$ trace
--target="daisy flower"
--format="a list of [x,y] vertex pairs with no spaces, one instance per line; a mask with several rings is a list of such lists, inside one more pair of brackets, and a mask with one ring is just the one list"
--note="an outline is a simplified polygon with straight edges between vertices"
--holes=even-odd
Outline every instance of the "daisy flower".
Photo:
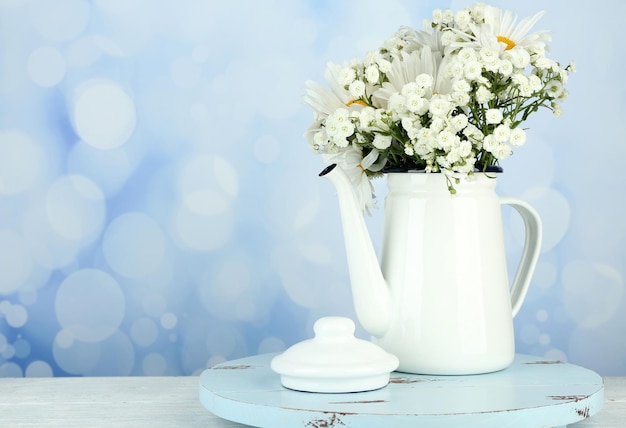
[[373,99],[376,104],[381,107],[387,106],[390,98],[394,93],[401,93],[403,88],[407,85],[415,83],[419,75],[424,74],[432,76],[437,76],[437,72],[440,59],[431,52],[430,49],[421,49],[409,53],[401,52],[398,57],[391,61],[391,67],[386,76],[388,80],[373,94]]
[[538,31],[530,33],[531,29],[546,12],[541,11],[534,15],[523,19],[517,24],[517,17],[510,11],[506,11],[486,4],[483,11],[483,19],[481,23],[473,22],[468,23],[471,32],[464,32],[451,28],[460,40],[451,42],[449,47],[453,49],[464,47],[470,47],[477,50],[486,47],[502,52],[518,47],[535,51],[545,50],[546,44],[551,39],[547,31]]
[[326,117],[330,115],[339,108],[344,108],[352,99],[351,95],[339,82],[339,80],[344,68],[336,64],[328,63],[325,74],[325,79],[328,85],[328,88],[317,82],[309,80],[305,82],[305,92],[304,101],[311,106],[316,114],[322,117]]

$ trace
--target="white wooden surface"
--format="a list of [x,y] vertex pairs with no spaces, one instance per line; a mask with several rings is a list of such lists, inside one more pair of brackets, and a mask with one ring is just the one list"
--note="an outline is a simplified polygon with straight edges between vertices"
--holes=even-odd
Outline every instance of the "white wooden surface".
[[[0,427],[192,427],[241,428],[246,426],[218,418],[207,411],[199,401],[199,377],[104,377],[100,378],[0,378]],[[596,427],[615,428],[626,428],[626,377],[609,377],[605,379],[605,408],[595,417],[569,427],[578,428]]]

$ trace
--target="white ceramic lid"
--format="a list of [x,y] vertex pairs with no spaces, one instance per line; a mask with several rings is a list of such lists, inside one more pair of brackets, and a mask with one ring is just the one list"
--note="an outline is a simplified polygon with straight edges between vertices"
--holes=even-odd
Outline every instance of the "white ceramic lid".
[[355,325],[351,319],[342,317],[326,317],[317,320],[314,326],[315,338],[297,343],[271,360],[271,369],[281,375],[281,382],[284,387],[301,391],[331,393],[341,393],[367,391],[382,388],[389,383],[389,374],[399,366],[398,358],[388,353],[374,343],[354,337]]

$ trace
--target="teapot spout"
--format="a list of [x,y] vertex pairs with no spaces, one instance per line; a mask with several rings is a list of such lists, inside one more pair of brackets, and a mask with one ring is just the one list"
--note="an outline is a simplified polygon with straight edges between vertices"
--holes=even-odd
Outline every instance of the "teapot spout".
[[374,336],[381,337],[387,332],[391,319],[391,303],[390,291],[384,278],[359,204],[351,182],[343,170],[334,163],[323,170],[319,175],[328,179],[335,187],[337,192],[342,223],[350,278],[355,310],[359,321],[365,330]]

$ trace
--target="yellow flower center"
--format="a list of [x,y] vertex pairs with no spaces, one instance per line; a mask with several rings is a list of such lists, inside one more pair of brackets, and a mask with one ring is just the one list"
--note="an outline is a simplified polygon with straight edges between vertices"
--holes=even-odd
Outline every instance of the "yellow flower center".
[[347,107],[349,107],[354,104],[358,104],[365,107],[368,105],[363,101],[359,99],[354,99],[352,100],[351,100],[347,103],[346,104]]
[[505,50],[509,50],[515,47],[516,45],[516,43],[510,39],[504,36],[497,36],[497,41],[502,43],[506,44],[506,46]]

